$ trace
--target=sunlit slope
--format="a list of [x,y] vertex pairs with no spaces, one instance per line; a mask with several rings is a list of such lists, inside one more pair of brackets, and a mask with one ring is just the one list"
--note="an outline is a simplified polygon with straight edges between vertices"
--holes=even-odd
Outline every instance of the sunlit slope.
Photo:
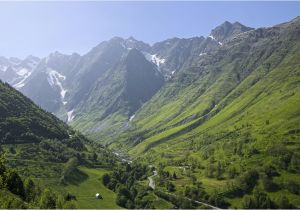
[[[136,118],[129,138],[136,146],[131,150],[131,154],[139,154],[166,142],[187,145],[190,140],[203,140],[207,142],[215,138],[208,138],[209,135],[219,136],[218,138],[223,139],[229,136],[228,132],[237,133],[240,137],[249,134],[256,140],[266,141],[272,139],[272,142],[287,139],[299,129],[299,111],[300,66],[299,21],[295,21],[272,28],[252,31],[247,34],[233,40],[213,55],[219,59],[206,65],[200,60],[198,65],[203,65],[203,67],[196,67],[188,69],[168,84],[149,102],[141,109]],[[215,58],[207,58],[207,62]],[[225,136],[221,137],[223,132]],[[186,81],[182,81],[183,77]]]
[[[267,137],[271,135],[273,140],[280,140],[289,133],[293,133],[293,130],[299,129],[300,107],[300,67],[299,69],[300,62],[295,59],[300,56],[297,53],[292,56],[288,56],[282,63],[253,86],[249,87],[253,78],[249,78],[239,85],[236,90],[230,94],[220,102],[220,106],[227,101],[233,95],[238,93],[240,89],[245,89],[244,93],[240,95],[236,98],[219,112],[200,126],[196,128],[192,129],[192,125],[199,121],[195,120],[187,124],[170,129],[152,137],[137,145],[134,151],[139,152],[144,152],[140,148],[147,144],[145,148],[149,149],[153,143],[153,139],[159,140],[185,129],[187,131],[180,135],[174,137],[183,143],[183,138],[187,138],[192,137],[197,139],[201,139],[210,134],[216,135],[225,132],[250,133],[255,135],[257,139],[268,140]],[[191,127],[192,131],[188,131],[187,127]],[[299,51],[299,46],[294,48]],[[218,105],[216,105],[215,110],[218,110]],[[259,74],[259,69],[255,73]]]

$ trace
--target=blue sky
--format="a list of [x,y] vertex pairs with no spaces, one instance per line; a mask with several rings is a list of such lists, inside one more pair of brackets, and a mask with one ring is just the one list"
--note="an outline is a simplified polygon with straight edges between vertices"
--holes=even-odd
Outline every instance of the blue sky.
[[13,56],[23,58],[30,54],[42,57],[47,55],[52,52],[57,50],[63,53],[69,53],[76,52],[83,54],[102,41],[107,40],[115,36],[127,37],[133,36],[137,39],[142,40],[151,44],[168,38],[177,37],[207,36],[213,28],[225,21],[238,21],[245,25],[253,27],[271,26],[275,24],[287,21],[300,15],[300,2],[10,2],[0,2],[0,55],[8,57]]

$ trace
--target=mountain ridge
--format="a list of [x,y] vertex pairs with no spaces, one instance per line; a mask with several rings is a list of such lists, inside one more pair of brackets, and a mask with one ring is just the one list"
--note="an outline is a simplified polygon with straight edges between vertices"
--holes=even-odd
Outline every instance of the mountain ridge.
[[[32,81],[23,87],[21,91],[34,100],[34,101],[47,110],[54,113],[62,119],[69,123],[73,124],[76,128],[80,128],[93,135],[96,129],[98,133],[103,131],[110,125],[114,127],[114,118],[118,118],[117,124],[122,124],[122,130],[127,128],[128,121],[134,115],[136,110],[143,106],[150,98],[140,101],[139,96],[135,95],[130,102],[117,99],[123,97],[120,91],[122,84],[126,87],[126,82],[130,77],[126,79],[116,73],[116,69],[124,69],[120,66],[131,50],[135,49],[140,52],[143,57],[151,63],[158,73],[163,75],[167,86],[172,84],[175,80],[182,82],[167,95],[171,96],[176,95],[176,91],[182,91],[185,85],[189,85],[196,81],[196,78],[207,73],[208,69],[205,69],[207,65],[217,62],[224,57],[221,52],[233,43],[250,35],[254,29],[243,25],[237,22],[231,23],[227,21],[213,29],[211,33],[208,37],[176,38],[168,39],[161,42],[155,43],[151,46],[132,37],[126,39],[119,37],[114,37],[107,41],[102,42],[86,54],[81,56],[77,54],[65,55],[55,51],[46,58],[42,59],[37,67],[37,71],[33,72]],[[192,114],[175,123],[185,122],[195,118],[199,114]],[[145,83],[141,82],[138,86],[132,89],[129,93],[136,89],[140,90],[145,89]],[[157,83],[155,90],[151,95],[157,95],[156,92],[161,92],[160,87],[163,85]],[[184,103],[192,103],[193,98],[188,98]],[[113,88],[109,88],[109,81],[115,84]],[[84,126],[80,121],[89,122]],[[115,134],[109,128],[108,132]],[[264,29],[258,29],[255,31],[261,31]],[[207,106],[207,110],[213,109]],[[178,111],[172,114],[177,115]],[[100,127],[104,127],[105,129],[99,129]],[[151,80],[155,81],[154,76]],[[92,125],[94,121],[96,126]],[[196,95],[193,97],[200,97]]]

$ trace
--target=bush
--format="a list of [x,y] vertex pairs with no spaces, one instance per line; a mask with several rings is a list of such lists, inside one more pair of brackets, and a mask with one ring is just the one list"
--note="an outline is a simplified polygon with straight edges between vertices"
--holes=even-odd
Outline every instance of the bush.
[[255,186],[259,177],[259,176],[258,172],[254,169],[251,170],[246,172],[241,176],[239,177],[238,181],[238,185],[244,193],[247,193],[251,191]]
[[226,208],[228,207],[228,203],[226,202],[225,201],[223,197],[224,196],[219,195],[215,190],[214,194],[213,192],[211,196],[210,194],[209,201],[209,203],[217,207],[222,208]]
[[8,170],[5,174],[5,181],[7,189],[13,193],[20,196],[21,198],[25,198],[25,192],[23,182],[18,173],[13,170]]
[[291,159],[290,164],[288,170],[289,168],[289,171],[297,173],[300,173],[300,156],[297,154],[293,154]]
[[174,192],[175,190],[175,185],[171,182],[166,182],[166,189],[170,192]]
[[271,180],[270,178],[265,177],[262,179],[262,183],[264,187],[265,191],[269,192],[273,192],[277,190],[278,190],[278,185]]
[[26,179],[24,183],[24,187],[26,199],[27,202],[34,201],[36,199],[38,192],[37,188],[32,180],[32,179],[28,178],[30,179]]
[[104,174],[102,178],[102,182],[106,187],[107,185],[110,181],[110,175],[108,174]]
[[273,166],[269,164],[268,164],[264,166],[263,169],[264,173],[270,178],[272,178],[274,176],[278,176],[279,174],[274,166]]
[[275,206],[274,204],[267,195],[267,194],[261,191],[257,188],[256,188],[252,196],[247,195],[245,196],[244,197],[242,201],[242,208],[247,209],[270,209],[275,208]]
[[40,208],[45,209],[55,209],[56,207],[56,195],[53,193],[47,188],[46,188],[43,192],[40,199]]
[[300,185],[292,180],[290,180],[285,183],[285,188],[290,192],[294,194],[300,194],[300,190],[298,189],[300,189]]
[[194,200],[206,200],[208,199],[208,195],[204,189],[199,185],[200,186],[194,187],[195,186],[191,187],[187,186],[185,189],[184,195],[189,198],[193,199]]
[[231,179],[235,178],[237,174],[237,171],[235,167],[229,167],[227,173],[228,173],[228,177]]
[[181,197],[179,198],[176,196],[159,191],[155,190],[154,192],[157,196],[162,198],[170,202],[176,206],[173,208],[190,209],[194,208],[192,201],[189,200],[185,198]]
[[277,207],[281,209],[294,209],[295,207],[291,204],[286,196],[282,195],[281,195],[277,201]]

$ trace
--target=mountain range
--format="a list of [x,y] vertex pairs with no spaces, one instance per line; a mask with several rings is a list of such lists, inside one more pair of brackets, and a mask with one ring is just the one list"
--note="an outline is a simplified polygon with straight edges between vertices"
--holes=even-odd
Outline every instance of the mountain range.
[[[67,55],[55,52],[44,58],[29,56],[23,60],[15,58],[0,58],[0,79],[10,84],[0,83],[0,134],[2,144],[34,144],[33,148],[38,147],[38,157],[45,160],[55,160],[57,164],[64,163],[74,156],[88,167],[101,164],[107,166],[113,163],[115,171],[106,177],[102,184],[117,194],[117,205],[127,208],[153,208],[172,208],[172,206],[183,208],[196,208],[194,200],[198,202],[224,208],[286,208],[299,207],[300,135],[300,17],[274,26],[254,29],[237,22],[231,23],[227,21],[213,29],[208,37],[173,38],[150,45],[130,37],[126,39],[118,37],[102,42],[84,55],[77,54]],[[152,201],[158,199],[165,204],[156,206]],[[189,199],[178,202],[177,196],[182,196]],[[124,164],[115,165],[115,159],[119,158]],[[130,154],[131,160],[124,158],[121,154]],[[87,135],[96,145],[75,130]],[[27,155],[26,159],[32,148],[24,147]],[[156,198],[146,202],[148,195]],[[149,185],[144,183],[145,178],[149,180]],[[84,169],[91,173],[97,173],[89,169]],[[97,158],[99,148],[101,158]],[[140,190],[141,185],[148,189]],[[153,184],[154,176],[157,189]]]
[[79,54],[65,55],[58,52],[51,53],[48,57],[41,59],[31,56],[23,60],[12,58],[8,59],[2,58],[0,62],[1,69],[0,78],[22,92],[40,106],[46,110],[53,113],[63,120],[74,125],[88,135],[97,136],[100,132],[103,136],[112,135],[117,131],[127,129],[129,123],[134,117],[137,110],[154,95],[168,81],[172,80],[179,72],[192,66],[204,57],[220,48],[224,42],[236,35],[253,29],[238,23],[226,22],[214,29],[208,37],[195,37],[187,39],[174,38],[156,43],[151,46],[132,37],[126,39],[115,37],[108,41],[102,42],[85,55],[80,56]]

